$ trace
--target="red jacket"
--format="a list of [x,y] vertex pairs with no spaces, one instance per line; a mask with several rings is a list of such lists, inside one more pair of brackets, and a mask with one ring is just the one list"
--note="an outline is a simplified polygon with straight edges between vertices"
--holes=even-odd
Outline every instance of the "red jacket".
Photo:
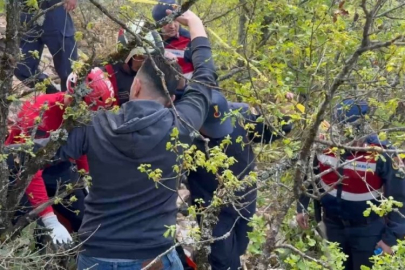
[[[35,125],[36,118],[40,116],[43,106],[47,103],[47,110],[44,110],[41,123],[39,124],[36,138],[47,137],[49,136],[49,132],[58,129],[61,125],[63,121],[64,107],[64,92],[58,92],[60,93],[42,95],[35,97],[31,100],[25,102],[22,106],[21,110],[18,114],[16,122],[11,128],[9,136],[6,140],[5,144],[24,143],[24,138],[19,138],[22,134],[29,136],[32,129]],[[35,207],[49,200],[42,176],[42,170],[39,170],[34,176],[26,191],[31,205]],[[83,169],[88,171],[87,157],[83,156],[76,161],[78,169]],[[52,207],[50,206],[38,215],[42,216],[53,212]]]
[[182,29],[184,31],[180,31],[178,37],[174,37],[167,40],[165,40],[165,51],[173,53],[177,57],[179,65],[182,67],[183,74],[186,78],[191,79],[194,69],[192,62],[190,45],[191,39],[188,32]]

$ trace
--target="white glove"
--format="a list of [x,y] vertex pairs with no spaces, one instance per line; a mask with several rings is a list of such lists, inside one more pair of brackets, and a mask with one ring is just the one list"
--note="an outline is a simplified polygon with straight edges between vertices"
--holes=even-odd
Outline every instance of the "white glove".
[[59,244],[68,243],[72,241],[72,239],[69,233],[65,227],[59,222],[56,216],[57,215],[52,214],[44,217],[42,217],[42,222],[44,223],[45,227],[52,230],[51,235],[54,244]]

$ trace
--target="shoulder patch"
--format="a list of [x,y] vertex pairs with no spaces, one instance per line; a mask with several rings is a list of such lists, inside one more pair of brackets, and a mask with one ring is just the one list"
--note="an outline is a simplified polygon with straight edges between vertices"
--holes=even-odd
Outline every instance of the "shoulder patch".
[[398,170],[400,169],[404,170],[405,168],[405,166],[402,160],[402,159],[397,156],[392,159],[392,167],[394,170]]

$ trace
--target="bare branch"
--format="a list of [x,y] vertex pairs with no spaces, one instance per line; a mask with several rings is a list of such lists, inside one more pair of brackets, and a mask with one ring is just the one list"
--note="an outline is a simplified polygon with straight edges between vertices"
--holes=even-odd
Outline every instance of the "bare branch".
[[247,68],[243,67],[238,67],[240,68],[236,68],[232,70],[228,73],[219,77],[217,80],[219,83],[219,81],[223,81],[228,79],[235,75],[236,74],[241,72],[245,70]]
[[334,143],[330,141],[315,139],[316,142],[325,145],[332,147],[336,147],[350,151],[357,152],[372,152],[382,154],[382,153],[395,154],[405,153],[405,150],[390,149],[386,149],[382,147],[378,147],[374,146],[370,147],[357,147],[345,145],[344,144]]
[[397,6],[382,13],[376,16],[377,18],[380,17],[386,16],[388,14],[396,10],[405,6],[405,2],[403,3],[402,3]]

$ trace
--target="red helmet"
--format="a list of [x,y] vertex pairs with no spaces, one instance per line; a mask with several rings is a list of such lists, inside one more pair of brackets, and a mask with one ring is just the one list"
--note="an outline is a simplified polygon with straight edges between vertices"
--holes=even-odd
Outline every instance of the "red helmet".
[[[99,108],[103,108],[110,107],[113,103],[114,94],[114,90],[110,80],[104,76],[104,72],[100,68],[96,67],[97,68],[93,68],[86,78],[85,82],[87,87],[91,88],[91,92],[84,97],[84,101],[90,106],[92,110],[98,110]],[[72,73],[68,76],[67,83],[67,87],[68,93],[73,94],[74,92],[74,88],[77,84],[77,74]]]

